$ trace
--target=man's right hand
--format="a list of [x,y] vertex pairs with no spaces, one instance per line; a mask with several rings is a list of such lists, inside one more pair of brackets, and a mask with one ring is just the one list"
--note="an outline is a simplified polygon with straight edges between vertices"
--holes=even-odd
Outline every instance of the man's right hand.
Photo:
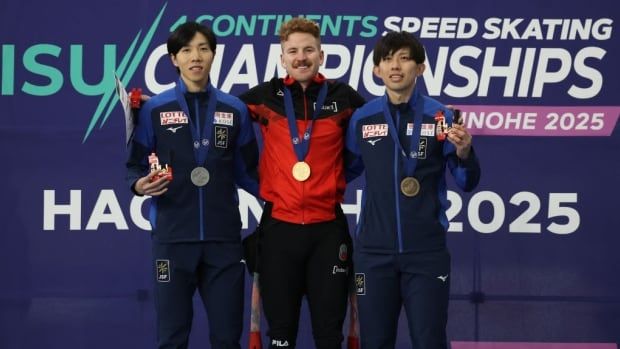
[[136,181],[134,188],[136,192],[140,195],[158,196],[164,194],[168,189],[167,187],[170,181],[164,177],[162,177],[156,180],[152,181],[154,177],[159,173],[155,171],[150,173],[146,176],[142,177]]

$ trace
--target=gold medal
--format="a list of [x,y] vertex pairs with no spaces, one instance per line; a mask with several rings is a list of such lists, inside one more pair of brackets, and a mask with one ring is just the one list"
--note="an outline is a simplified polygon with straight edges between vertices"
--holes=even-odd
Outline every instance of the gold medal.
[[307,163],[303,161],[296,162],[292,169],[292,174],[295,180],[302,182],[306,180],[310,177],[311,172],[310,167]]
[[417,179],[413,177],[405,177],[401,182],[400,187],[403,194],[408,197],[413,197],[417,195],[420,189],[420,185]]

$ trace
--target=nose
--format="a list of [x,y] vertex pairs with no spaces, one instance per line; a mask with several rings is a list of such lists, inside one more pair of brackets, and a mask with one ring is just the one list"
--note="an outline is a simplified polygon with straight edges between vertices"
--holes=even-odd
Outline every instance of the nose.
[[305,60],[306,56],[307,56],[305,52],[302,50],[301,50],[296,53],[295,58],[296,60],[301,61]]
[[394,59],[390,60],[390,69],[393,70],[400,70],[400,61],[399,63],[398,59]]
[[196,61],[200,60],[201,56],[199,50],[197,49],[193,49],[191,52],[191,53],[190,57],[192,61]]

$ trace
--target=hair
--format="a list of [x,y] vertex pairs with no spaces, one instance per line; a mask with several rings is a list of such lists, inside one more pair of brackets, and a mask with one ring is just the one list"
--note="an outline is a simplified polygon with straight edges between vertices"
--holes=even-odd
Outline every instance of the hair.
[[210,49],[215,53],[217,44],[217,40],[213,31],[208,27],[193,21],[190,21],[178,26],[170,35],[167,41],[167,49],[169,54],[175,55],[194,38],[197,32],[203,34],[207,39]]
[[378,66],[383,59],[399,50],[404,48],[409,50],[411,57],[417,64],[421,64],[425,62],[425,54],[424,47],[416,36],[408,32],[402,31],[400,32],[389,32],[378,41],[374,47],[373,60],[374,65]]
[[283,23],[279,31],[280,41],[282,42],[286,41],[291,34],[299,32],[311,34],[314,37],[320,42],[320,31],[319,27],[317,23],[311,20],[301,17],[297,17]]

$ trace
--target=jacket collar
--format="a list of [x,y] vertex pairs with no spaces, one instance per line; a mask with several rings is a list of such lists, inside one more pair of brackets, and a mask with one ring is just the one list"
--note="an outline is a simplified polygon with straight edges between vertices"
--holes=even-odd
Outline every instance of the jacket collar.
[[[293,85],[297,81],[293,78],[288,75],[282,79],[285,86],[289,87]],[[316,73],[318,74],[313,77],[312,82],[313,82],[317,84],[321,84],[327,79],[320,73]]]

